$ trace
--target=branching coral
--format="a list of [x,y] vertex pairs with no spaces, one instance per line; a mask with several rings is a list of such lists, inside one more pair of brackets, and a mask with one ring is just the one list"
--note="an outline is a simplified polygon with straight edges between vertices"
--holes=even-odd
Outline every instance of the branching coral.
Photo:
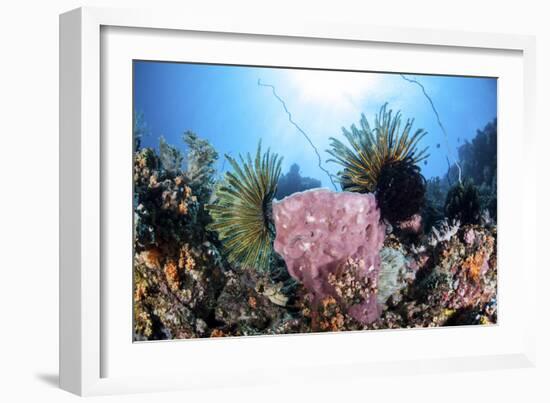
[[338,139],[331,138],[331,149],[326,151],[334,158],[329,160],[343,166],[343,171],[339,172],[340,180],[343,189],[361,193],[374,192],[376,188],[382,170],[387,164],[399,161],[405,161],[410,164],[417,164],[428,157],[426,148],[421,151],[417,151],[417,146],[426,133],[423,129],[418,129],[412,134],[413,120],[408,120],[401,131],[401,115],[398,111],[394,116],[391,110],[387,111],[387,104],[384,104],[375,118],[374,129],[370,126],[364,114],[361,118],[359,130],[355,125],[351,125],[351,132],[343,127],[343,133],[351,147],[347,146]]
[[262,269],[268,268],[274,235],[273,225],[271,221],[271,204],[276,192],[278,182],[281,171],[281,158],[276,154],[271,154],[269,150],[262,155],[260,142],[253,162],[249,153],[246,160],[240,155],[240,164],[234,159],[226,155],[234,171],[226,173],[226,183],[216,191],[217,202],[206,207],[214,220],[209,229],[216,231],[227,253],[228,260],[232,263]]
[[170,173],[174,173],[178,171],[181,167],[183,157],[180,151],[174,147],[168,144],[163,137],[160,137],[159,146],[159,155],[160,159],[163,169]]
[[210,143],[206,139],[201,139],[198,135],[191,131],[186,131],[182,137],[188,149],[185,160],[186,169],[185,170],[185,176],[189,184],[201,202],[207,202],[214,187],[216,169],[214,165],[218,158],[218,153]]
[[433,227],[428,237],[428,244],[434,247],[439,243],[450,240],[458,231],[460,227],[460,222],[454,219],[451,223],[446,219],[442,221],[437,225]]

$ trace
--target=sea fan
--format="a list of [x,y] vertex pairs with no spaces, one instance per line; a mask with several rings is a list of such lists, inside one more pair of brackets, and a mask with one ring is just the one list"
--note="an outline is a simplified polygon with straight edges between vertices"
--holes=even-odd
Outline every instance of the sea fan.
[[271,203],[276,193],[277,185],[281,171],[281,158],[276,154],[271,154],[269,150],[262,155],[260,141],[254,161],[248,153],[246,160],[239,154],[240,164],[234,159],[227,155],[226,156],[234,171],[225,173],[225,183],[216,190],[217,201],[213,204],[206,206],[214,220],[209,229],[216,231],[226,251],[229,261],[243,266],[264,269],[268,267],[272,250],[274,231],[271,215]]
[[332,149],[326,151],[335,158],[328,160],[342,165],[343,171],[339,172],[340,182],[344,190],[363,193],[374,192],[381,172],[385,165],[401,161],[405,161],[411,164],[417,164],[428,157],[426,148],[418,153],[417,146],[426,133],[423,129],[418,129],[411,135],[414,119],[408,119],[401,132],[401,113],[392,114],[392,110],[387,111],[387,104],[384,104],[375,118],[374,130],[371,128],[364,114],[362,114],[359,130],[355,125],[351,125],[351,131],[343,128],[343,133],[351,146],[351,148],[334,138],[330,138]]

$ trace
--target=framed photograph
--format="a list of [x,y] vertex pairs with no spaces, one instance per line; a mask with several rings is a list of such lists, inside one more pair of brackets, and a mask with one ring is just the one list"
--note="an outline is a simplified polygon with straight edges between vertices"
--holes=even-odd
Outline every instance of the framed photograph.
[[310,22],[278,24],[268,21],[217,21],[159,12],[84,8],[60,16],[60,246],[60,382],[63,389],[85,395],[316,380],[337,376],[430,372],[531,366],[534,362],[533,312],[536,265],[526,234],[534,231],[535,167],[518,161],[529,160],[534,148],[534,38],[522,36],[372,27]]

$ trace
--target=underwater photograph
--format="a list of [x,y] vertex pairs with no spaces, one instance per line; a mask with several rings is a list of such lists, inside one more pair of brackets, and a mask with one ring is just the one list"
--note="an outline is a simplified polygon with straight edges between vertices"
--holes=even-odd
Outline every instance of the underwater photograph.
[[497,78],[249,66],[133,60],[133,341],[311,333],[497,324]]

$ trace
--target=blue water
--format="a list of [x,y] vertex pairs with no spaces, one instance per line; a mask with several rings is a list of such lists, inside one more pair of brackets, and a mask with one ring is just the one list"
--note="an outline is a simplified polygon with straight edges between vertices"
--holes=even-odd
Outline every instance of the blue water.
[[283,156],[283,174],[294,162],[299,164],[302,175],[319,179],[325,187],[331,186],[328,176],[318,167],[317,156],[303,135],[290,123],[281,103],[273,95],[270,88],[258,86],[258,80],[276,87],[276,91],[286,103],[294,121],[306,132],[320,153],[324,168],[335,174],[339,167],[333,163],[326,163],[329,137],[343,139],[341,127],[359,123],[361,112],[365,114],[370,124],[374,125],[374,116],[385,102],[394,111],[401,110],[404,125],[406,118],[415,118],[413,129],[422,128],[428,132],[418,148],[429,146],[430,158],[420,166],[426,178],[444,175],[448,168],[447,157],[452,164],[457,157],[457,148],[497,116],[497,80],[492,78],[406,75],[422,84],[437,110],[447,133],[446,139],[430,104],[419,86],[404,80],[399,74],[303,70],[136,61],[134,65],[134,111],[142,113],[149,133],[142,140],[142,146],[158,148],[159,136],[164,136],[167,142],[185,151],[181,137],[184,131],[191,130],[211,142],[220,154],[219,167],[220,172],[230,167],[224,161],[224,153],[235,157],[240,153],[255,152],[258,141],[261,137],[263,146]]

